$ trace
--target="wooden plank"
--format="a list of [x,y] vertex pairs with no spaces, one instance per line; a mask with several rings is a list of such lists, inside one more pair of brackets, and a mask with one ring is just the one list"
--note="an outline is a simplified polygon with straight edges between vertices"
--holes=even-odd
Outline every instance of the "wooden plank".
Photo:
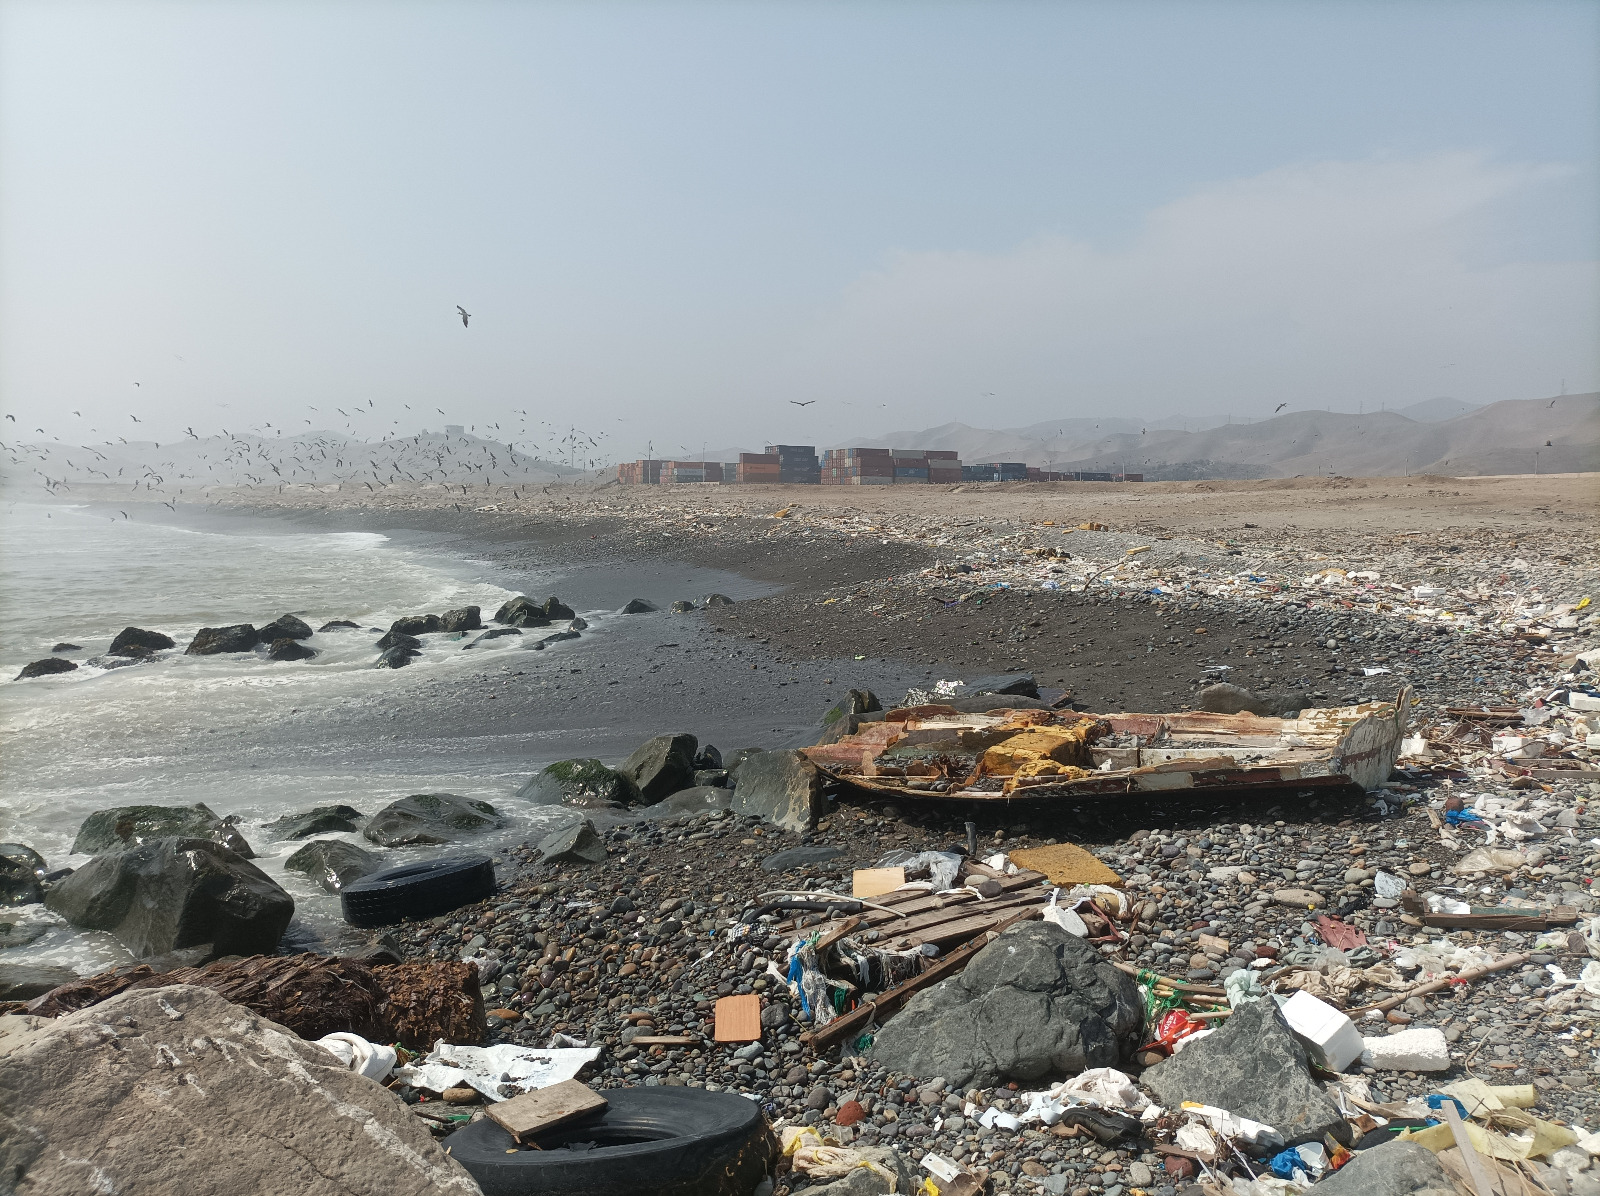
[[1496,1196],[1495,1186],[1465,1127],[1454,1101],[1446,1101],[1442,1106],[1442,1111],[1457,1146],[1460,1150],[1476,1196]]
[[857,917],[850,917],[836,923],[824,934],[820,936],[815,946],[815,950],[820,954],[860,926],[861,920]]
[[1006,900],[996,899],[986,902],[964,904],[952,910],[934,912],[884,927],[884,934],[878,944],[889,943],[910,942],[920,937],[924,942],[928,935],[941,933],[944,928],[958,923],[977,919],[981,925],[1022,909],[1044,904],[1048,899],[1048,892],[1041,891],[1035,894],[1023,894]]
[[891,950],[904,950],[928,944],[943,946],[962,942],[974,935],[1005,923],[1018,914],[1036,915],[1045,907],[1045,900],[1041,897],[1037,902],[1023,906],[1020,910],[1014,906],[1006,909],[975,911],[963,918],[930,927],[922,931],[889,939],[886,944]]
[[717,1000],[714,1009],[715,1028],[714,1041],[721,1043],[745,1043],[757,1041],[762,1037],[760,998],[755,994],[726,996]]
[[609,1103],[605,1098],[577,1080],[568,1080],[547,1087],[526,1092],[487,1107],[485,1115],[498,1124],[521,1143],[541,1132],[605,1109]]
[[[990,941],[990,936],[986,934],[940,959],[919,975],[882,994],[874,1001],[866,1003],[802,1037],[818,1051],[822,1051],[836,1042],[861,1032],[881,1014],[887,1016],[897,1011],[917,993],[961,971],[973,955]],[[1030,910],[1014,916],[993,929],[996,933],[1015,923],[1038,916],[1038,910]]]
[[1513,931],[1541,931],[1575,924],[1579,917],[1574,907],[1557,907],[1548,914],[1495,914],[1474,912],[1466,914],[1425,914],[1421,919],[1425,925],[1437,928]]
[[884,868],[855,869],[852,875],[852,896],[858,898],[875,898],[892,892],[906,883],[906,876],[904,867],[888,867]]

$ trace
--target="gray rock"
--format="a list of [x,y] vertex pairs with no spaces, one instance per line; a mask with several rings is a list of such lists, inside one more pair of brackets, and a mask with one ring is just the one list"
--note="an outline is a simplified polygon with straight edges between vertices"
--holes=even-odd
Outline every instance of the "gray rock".
[[1414,1142],[1390,1141],[1372,1148],[1356,1152],[1347,1164],[1315,1185],[1319,1196],[1452,1196],[1456,1189],[1431,1150]]
[[100,855],[52,886],[45,905],[78,927],[112,932],[137,956],[143,957],[202,944],[212,944],[217,955],[273,954],[294,912],[293,898],[253,863],[207,839],[171,837]]
[[889,1193],[910,1193],[918,1190],[912,1174],[903,1157],[893,1148],[871,1146],[857,1148],[862,1157],[877,1164],[895,1178],[893,1186],[884,1173],[872,1168],[856,1167],[841,1179],[805,1189],[806,1196],[884,1196]]
[[383,864],[378,856],[359,847],[341,840],[323,839],[308,843],[292,854],[284,863],[284,869],[304,873],[319,884],[325,891],[337,894],[348,884],[378,870]]
[[639,800],[638,789],[631,778],[606,766],[597,759],[589,758],[558,761],[548,766],[523,785],[514,795],[519,799],[543,805],[565,805],[580,808],[597,808],[633,804]]
[[728,772],[724,769],[697,768],[694,774],[694,787],[717,787],[731,790],[732,785]]
[[1260,716],[1286,717],[1313,704],[1311,695],[1301,692],[1290,692],[1258,695],[1237,685],[1223,682],[1210,685],[1201,689],[1197,695],[1197,708],[1213,713],[1232,714],[1246,712]]
[[603,863],[606,857],[604,841],[589,821],[585,819],[552,833],[539,842],[538,847],[543,862],[568,862]]
[[399,800],[378,811],[369,821],[363,832],[367,839],[386,847],[450,843],[464,836],[504,826],[504,820],[490,803],[451,794],[416,794]]
[[841,857],[844,853],[842,849],[833,846],[818,844],[799,846],[778,851],[762,860],[760,866],[765,871],[777,873],[824,862]]
[[439,632],[443,630],[441,616],[430,614],[402,616],[393,622],[389,629],[391,633],[414,636]]
[[487,630],[462,647],[465,648],[472,648],[483,642],[507,636],[522,636],[522,630],[512,627],[500,627]]
[[687,613],[695,611],[697,608],[692,601],[684,600],[675,600],[670,605],[671,612],[676,613]]
[[956,697],[983,694],[1008,695],[1039,699],[1039,692],[1035,678],[1029,673],[995,675],[969,679],[957,690]]
[[254,853],[230,819],[222,819],[201,802],[191,806],[171,807],[148,805],[125,806],[96,811],[87,817],[81,825],[71,850],[73,854],[87,853],[96,854],[161,838],[176,837],[199,837],[208,838],[247,859],[254,858]]
[[0,843],[0,906],[12,906],[38,903],[43,900],[42,880],[48,869],[45,860],[26,845],[15,843]]
[[299,813],[286,815],[262,827],[275,838],[293,840],[307,838],[313,835],[358,831],[365,816],[349,805],[336,804],[316,807]]
[[20,670],[15,679],[20,680],[74,671],[79,667],[75,662],[61,657],[48,657],[28,663]]
[[561,620],[573,620],[577,618],[575,610],[555,596],[550,596],[541,607],[544,617],[552,621]]
[[470,605],[464,607],[446,611],[440,617],[441,630],[447,632],[462,632],[482,629],[480,607]]
[[702,598],[700,604],[705,607],[722,606],[733,605],[735,601],[728,596],[718,593],[711,593]]
[[285,614],[258,630],[258,636],[262,642],[271,642],[280,639],[300,640],[310,638],[313,634],[312,628],[301,619],[292,614]]
[[76,982],[80,977],[70,968],[60,966],[29,964],[0,964],[0,1001],[26,1001],[44,994],[62,985]]
[[1144,1071],[1141,1082],[1168,1107],[1177,1107],[1184,1099],[1213,1105],[1274,1127],[1289,1145],[1320,1140],[1328,1131],[1347,1144],[1351,1138],[1348,1124],[1310,1075],[1306,1055],[1274,1002],[1265,1000],[1238,1006],[1217,1031]]
[[1015,925],[977,953],[962,973],[916,995],[899,1014],[885,1023],[871,1049],[874,1060],[890,1070],[918,1077],[943,1076],[955,1087],[989,1087],[1007,1078],[1030,1083],[1052,1074],[1073,1075],[1092,1067],[1117,1067],[1137,1047],[1145,1015],[1134,979],[1116,969],[1089,944],[1052,923],[1029,922]]
[[732,790],[721,786],[698,785],[675,792],[661,802],[640,810],[641,817],[654,820],[676,817],[686,814],[702,813],[713,810],[725,810],[730,807],[733,795]]
[[638,598],[633,598],[620,609],[621,614],[635,614],[655,612],[658,608],[648,601]]
[[373,664],[373,668],[396,669],[407,667],[415,657],[421,654],[415,649],[399,646],[388,648],[381,654]]
[[413,635],[391,630],[383,635],[375,644],[378,649],[386,651],[397,647],[414,650],[421,650],[421,640]]
[[525,596],[519,595],[509,600],[500,607],[493,618],[494,622],[515,627],[535,627],[548,625],[550,621],[546,616],[542,605],[533,602]]
[[815,765],[799,751],[779,750],[748,754],[737,763],[732,808],[734,813],[758,816],[768,822],[785,829],[805,832],[814,828],[817,820],[827,811],[822,792],[822,777]]
[[252,650],[260,640],[259,633],[253,625],[247,623],[217,627],[205,627],[198,630],[185,651],[186,655],[204,655],[248,652]]
[[361,625],[349,620],[334,620],[325,623],[317,629],[317,634],[348,630],[356,630]]
[[[107,650],[108,655],[119,656],[136,654],[127,651],[131,648],[141,648],[148,652],[175,648],[175,641],[163,633],[147,630],[128,625],[113,640]],[[59,644],[55,650],[61,650]]]
[[271,641],[267,654],[268,658],[274,661],[288,662],[311,659],[317,655],[316,651],[301,644],[295,638],[281,637]]
[[67,642],[62,642],[53,646],[51,650],[54,653],[73,651],[82,651],[81,646]]
[[640,800],[647,804],[657,803],[670,795],[693,785],[694,765],[698,742],[695,736],[684,732],[654,737],[639,747],[619,765],[617,771],[630,779],[637,788]]
[[859,730],[858,715],[882,710],[881,702],[870,690],[850,689],[844,697],[824,712],[821,718],[821,732],[817,743],[832,743]]
[[125,1196],[163,1196],[181,1192],[293,1192],[301,1196],[477,1196],[478,1187],[395,1093],[345,1068],[328,1051],[208,990],[183,985],[124,992],[94,1007],[58,1018],[6,1017],[0,1035],[0,1151],[8,1191],[44,1194],[110,1192]]

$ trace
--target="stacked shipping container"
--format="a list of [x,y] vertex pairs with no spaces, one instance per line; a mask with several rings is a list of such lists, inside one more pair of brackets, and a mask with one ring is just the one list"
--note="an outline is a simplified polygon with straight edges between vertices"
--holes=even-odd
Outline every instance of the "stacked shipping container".
[[767,445],[766,453],[777,457],[779,464],[779,480],[784,483],[805,484],[818,484],[820,480],[820,467],[814,446],[788,445]]
[[691,461],[680,461],[675,460],[665,462],[660,474],[660,482],[664,484],[674,484],[708,482],[722,482],[724,478],[724,468],[721,462]]
[[734,480],[742,484],[777,484],[780,480],[780,460],[776,453],[761,454],[741,453],[736,467]]

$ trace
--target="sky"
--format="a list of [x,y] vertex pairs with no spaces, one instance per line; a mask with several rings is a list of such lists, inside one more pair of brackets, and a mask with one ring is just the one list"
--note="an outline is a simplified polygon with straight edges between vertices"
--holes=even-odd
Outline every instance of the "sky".
[[406,433],[454,422],[534,441],[574,424],[599,438],[613,460],[769,441],[825,444],[950,421],[1004,428],[1064,417],[1394,407],[1444,394],[1475,403],[1600,389],[1600,3],[1410,2],[717,3],[163,3],[0,0],[0,400],[6,437],[131,435],[260,427]]

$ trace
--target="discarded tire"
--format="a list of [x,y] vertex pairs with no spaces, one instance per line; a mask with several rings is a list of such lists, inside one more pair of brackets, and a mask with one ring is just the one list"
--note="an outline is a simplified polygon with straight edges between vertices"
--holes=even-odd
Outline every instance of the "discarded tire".
[[560,1193],[564,1196],[745,1196],[770,1172],[778,1149],[758,1105],[740,1096],[681,1087],[637,1087],[603,1091],[610,1105],[602,1114],[535,1136],[539,1149],[519,1149],[507,1130],[484,1118],[450,1134],[447,1143],[451,1156],[465,1167],[488,1196],[533,1196]]
[[387,869],[365,876],[345,887],[340,894],[344,921],[356,927],[373,927],[393,924],[408,918],[431,917],[493,895],[497,887],[492,860],[488,856],[474,855],[426,861]]

